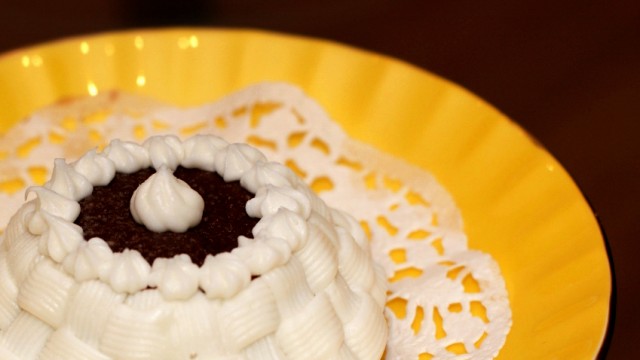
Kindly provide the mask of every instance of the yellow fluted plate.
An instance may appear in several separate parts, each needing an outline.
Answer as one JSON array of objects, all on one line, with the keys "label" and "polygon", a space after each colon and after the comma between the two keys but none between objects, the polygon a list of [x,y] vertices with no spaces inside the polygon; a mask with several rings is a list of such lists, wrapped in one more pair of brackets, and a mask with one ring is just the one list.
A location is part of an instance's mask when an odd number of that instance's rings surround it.
[{"label": "yellow fluted plate", "polygon": [[516,125],[488,104],[458,86],[422,70],[396,60],[329,42],[256,31],[197,29],[177,29],[134,31],[79,37],[14,51],[0,57],[0,134],[38,108],[65,99],[114,89],[147,96],[182,106],[201,105],[260,81],[286,81],[299,86],[322,105],[352,136],[431,171],[452,194],[461,209],[471,247],[488,252],[498,261],[505,277],[513,312],[513,326],[499,359],[585,359],[595,357],[602,344],[608,323],[611,289],[611,275],[603,237],[593,213],[575,184],[559,163]]}]

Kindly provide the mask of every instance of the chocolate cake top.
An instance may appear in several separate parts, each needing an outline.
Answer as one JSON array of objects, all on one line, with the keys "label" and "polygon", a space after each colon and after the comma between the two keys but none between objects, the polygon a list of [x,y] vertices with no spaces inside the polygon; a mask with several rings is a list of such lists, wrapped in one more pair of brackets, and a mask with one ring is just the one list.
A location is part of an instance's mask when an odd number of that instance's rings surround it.
[{"label": "chocolate cake top", "polygon": [[75,223],[82,227],[85,239],[99,237],[106,241],[114,252],[120,252],[126,249],[137,250],[151,264],[158,257],[170,258],[180,254],[187,254],[195,264],[202,266],[207,254],[214,255],[223,252],[228,252],[238,246],[237,238],[242,235],[249,237],[259,219],[248,216],[245,209],[246,203],[255,195],[242,187],[238,181],[225,182],[221,176],[216,173],[203,170],[179,167],[174,171],[174,176],[185,182],[203,198],[205,203],[202,219],[198,225],[183,232],[153,232],[135,221],[129,210],[131,196],[140,184],[156,172],[150,167],[130,174],[117,173],[108,185],[94,187],[92,194],[80,201],[81,212]]},{"label": "chocolate cake top", "polygon": [[50,180],[43,185],[31,188],[27,195],[35,195],[34,200],[27,203],[8,232],[17,233],[23,230],[40,239],[38,252],[63,266],[65,272],[80,281],[99,279],[107,283],[115,292],[131,294],[150,288],[157,288],[165,299],[186,299],[201,290],[210,298],[228,299],[249,285],[252,277],[258,277],[287,262],[294,252],[308,242],[312,226],[334,226],[328,221],[310,221],[314,213],[330,216],[334,213],[285,165],[268,161],[259,150],[242,143],[231,144],[213,135],[197,135],[183,141],[173,135],[148,138],[143,144],[114,140],[101,152],[91,150],[72,164],[57,158]]}]

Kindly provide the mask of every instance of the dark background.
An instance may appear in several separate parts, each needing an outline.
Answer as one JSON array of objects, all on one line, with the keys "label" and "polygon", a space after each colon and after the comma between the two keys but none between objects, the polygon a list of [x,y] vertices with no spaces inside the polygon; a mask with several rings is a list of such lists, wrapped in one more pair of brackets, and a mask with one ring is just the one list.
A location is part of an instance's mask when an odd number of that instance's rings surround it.
[{"label": "dark background", "polygon": [[640,359],[640,320],[637,315],[640,298],[640,227],[637,218],[640,214],[640,90],[640,1],[550,1],[546,0],[496,1],[364,1],[310,1],[206,0],[175,2],[144,0],[119,0],[17,1],[3,2],[0,17],[0,52],[72,35],[133,28],[186,25],[259,28],[330,39],[399,58],[429,70],[464,86],[496,106],[536,137],[570,172],[593,206],[607,235],[614,261],[617,281],[617,316],[608,359]]}]

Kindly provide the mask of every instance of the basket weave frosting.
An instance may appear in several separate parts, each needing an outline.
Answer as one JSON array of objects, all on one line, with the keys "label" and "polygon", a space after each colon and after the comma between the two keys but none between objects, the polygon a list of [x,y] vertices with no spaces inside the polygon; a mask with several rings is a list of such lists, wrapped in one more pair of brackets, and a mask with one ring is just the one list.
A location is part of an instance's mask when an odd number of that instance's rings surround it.
[{"label": "basket weave frosting", "polygon": [[[30,189],[37,196],[20,208],[8,225],[0,253],[0,353],[3,359],[199,359],[222,358],[255,359],[372,359],[381,357],[386,342],[387,326],[383,314],[386,284],[383,271],[373,263],[365,234],[354,219],[340,211],[328,207],[285,166],[268,162],[260,152],[244,144],[227,144],[214,136],[196,136],[182,142],[175,136],[152,137],[141,146],[130,142],[114,142],[100,153],[90,152],[74,163],[56,162],[52,178],[42,187]],[[113,253],[101,238],[83,239],[81,229],[73,223],[79,212],[77,201],[87,193],[82,188],[106,182],[93,175],[100,164],[105,168],[131,172],[152,165],[156,168],[191,164],[206,169],[215,169],[228,181],[238,180],[257,194],[247,205],[260,220],[254,229],[254,239],[243,238],[232,252],[209,255],[201,267],[194,265],[186,255],[157,259],[149,265],[136,250]]]}]

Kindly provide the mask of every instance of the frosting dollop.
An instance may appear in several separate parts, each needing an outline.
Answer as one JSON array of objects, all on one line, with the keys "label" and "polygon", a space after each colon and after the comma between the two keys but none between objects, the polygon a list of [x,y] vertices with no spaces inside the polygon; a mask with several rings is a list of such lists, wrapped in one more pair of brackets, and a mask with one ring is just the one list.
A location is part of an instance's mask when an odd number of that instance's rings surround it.
[{"label": "frosting dollop", "polygon": [[100,278],[105,279],[111,267],[113,258],[113,253],[108,244],[102,238],[94,238],[79,243],[75,252],[71,252],[63,261],[63,267],[68,273],[74,276],[77,281],[83,281]]},{"label": "frosting dollop", "polygon": [[73,169],[70,165],[66,163],[64,159],[55,159],[54,163],[54,167],[51,178],[44,186],[49,189],[68,198],[76,200],[83,198],[91,194],[93,187],[89,180],[81,174]]},{"label": "frosting dollop", "polygon": [[265,156],[258,150],[246,144],[237,143],[235,144],[231,144],[217,152],[215,156],[215,169],[223,178],[227,182],[236,180],[240,180],[243,174],[251,169],[258,161],[266,162],[267,160]]},{"label": "frosting dollop", "polygon": [[124,173],[132,173],[141,169],[148,167],[151,163],[147,149],[135,143],[126,141],[122,141],[118,139],[114,139],[110,143],[104,150],[103,153],[114,163],[116,171]]},{"label": "frosting dollop", "polygon": [[152,265],[152,271],[149,280],[151,286],[156,286],[166,299],[175,300],[185,300],[190,298],[193,294],[197,292],[199,284],[199,267],[192,262],[189,256],[185,254],[181,254],[170,259],[164,258],[157,258]]},{"label": "frosting dollop", "polygon": [[296,175],[287,167],[281,164],[273,162],[265,162],[259,161],[241,177],[240,182],[243,187],[254,193],[261,187],[268,185],[283,187],[293,187],[296,182]]},{"label": "frosting dollop", "polygon": [[311,212],[311,203],[310,198],[301,192],[293,188],[287,187],[280,187],[268,185],[258,189],[254,198],[248,201],[246,205],[247,212],[250,216],[261,217],[277,213],[279,209],[283,208],[287,209],[304,217],[308,218]]},{"label": "frosting dollop", "polygon": [[177,136],[169,135],[164,136],[156,136],[148,138],[143,144],[144,147],[148,152],[151,163],[154,168],[158,169],[163,166],[169,167],[170,169],[175,170],[180,164],[184,156],[184,149],[180,140]]},{"label": "frosting dollop", "polygon": [[130,210],[135,221],[145,226],[150,230],[156,232],[170,231],[175,232],[183,232],[199,223],[202,218],[204,207],[204,199],[184,181],[176,178],[167,166],[162,165],[155,174],[151,176],[135,190],[130,202]]},{"label": "frosting dollop", "polygon": [[148,286],[151,267],[138,251],[134,250],[126,250],[120,253],[113,253],[112,266],[107,279],[114,291],[121,293],[134,293]]},{"label": "frosting dollop", "polygon": [[57,262],[61,262],[68,254],[74,252],[80,243],[84,242],[81,228],[73,223],[69,222],[62,218],[43,211],[40,213],[47,226],[47,230],[42,235],[40,239],[39,248],[41,254],[48,255]]},{"label": "frosting dollop", "polygon": [[26,190],[26,197],[31,193],[36,193],[35,206],[35,210],[32,215],[27,224],[29,231],[35,235],[41,235],[47,228],[46,222],[43,218],[43,212],[54,215],[69,221],[74,221],[80,213],[80,207],[78,202],[61,195],[52,190],[42,187],[31,187]]},{"label": "frosting dollop", "polygon": [[114,177],[116,170],[114,162],[103,154],[98,154],[95,149],[88,152],[78,160],[71,164],[75,170],[89,180],[90,183],[95,186],[103,186],[109,184]]},{"label": "frosting dollop", "polygon": [[184,156],[181,165],[188,168],[198,168],[209,171],[215,171],[215,154],[228,146],[228,143],[223,139],[216,136],[208,135],[196,135],[183,142]]},{"label": "frosting dollop", "polygon": [[206,293],[209,298],[216,299],[225,299],[233,297],[250,283],[251,279],[251,273],[245,263],[236,254],[230,253],[220,253],[215,256],[211,255],[207,256],[204,264],[201,269],[200,276],[200,286]]}]

